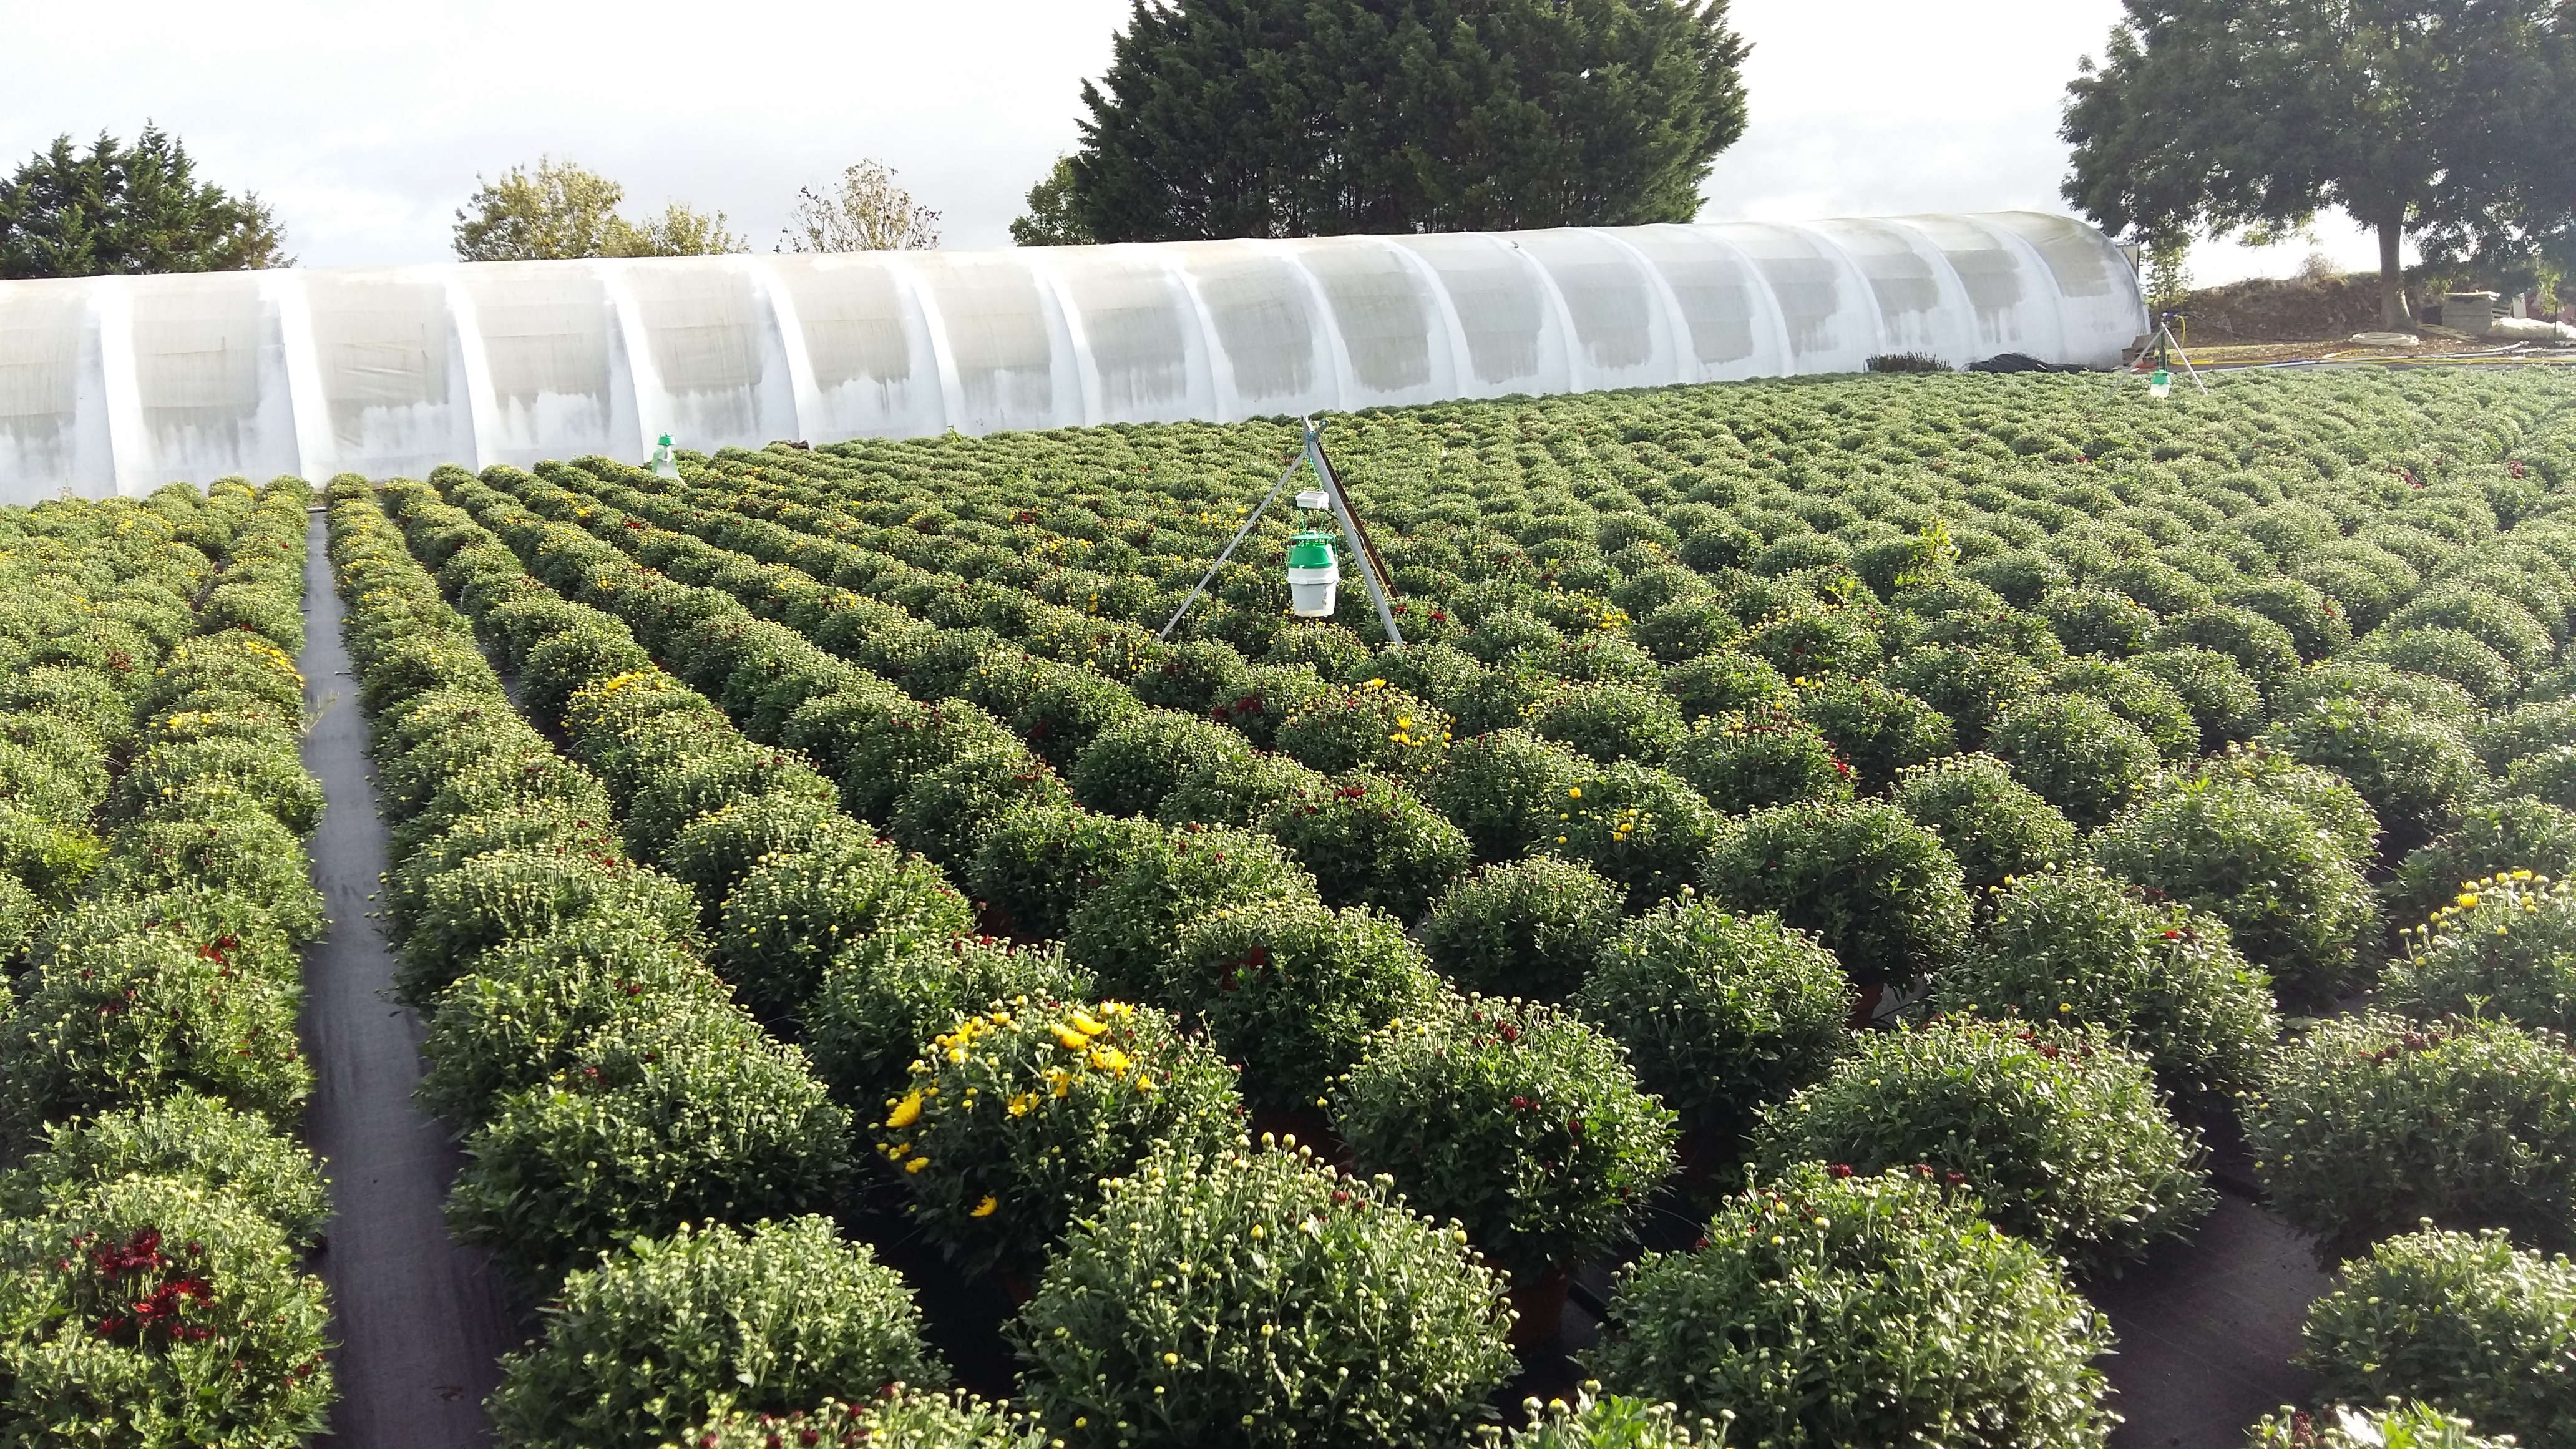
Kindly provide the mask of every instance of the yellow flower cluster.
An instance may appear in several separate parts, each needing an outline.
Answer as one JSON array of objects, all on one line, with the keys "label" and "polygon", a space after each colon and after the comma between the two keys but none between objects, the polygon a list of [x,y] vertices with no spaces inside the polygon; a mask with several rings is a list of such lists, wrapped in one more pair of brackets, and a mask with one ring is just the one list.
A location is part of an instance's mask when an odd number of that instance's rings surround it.
[{"label": "yellow flower cluster", "polygon": [[[916,1078],[936,1075],[940,1064],[961,1068],[985,1059],[1002,1066],[1002,1056],[987,1055],[997,1034],[1038,1035],[1050,1039],[1066,1056],[1044,1064],[1034,1087],[1008,1094],[1002,1110],[1012,1119],[1027,1117],[1051,1098],[1067,1098],[1085,1072],[1098,1072],[1129,1083],[1140,1093],[1151,1093],[1156,1086],[1131,1055],[1112,1042],[1100,1040],[1134,1015],[1133,1005],[1103,1001],[1095,1011],[1072,1010],[1055,1020],[1025,1021],[1004,1005],[966,1017],[930,1042],[931,1060],[914,1063]],[[887,1114],[878,1127],[889,1133],[903,1133],[920,1126],[927,1133],[935,1125],[923,1119],[935,1113],[941,1090],[935,1081],[887,1102]],[[916,1139],[882,1143],[875,1150],[909,1174],[923,1171],[931,1161]],[[960,1110],[973,1111],[981,1091],[972,1085],[965,1090]]]},{"label": "yellow flower cluster", "polygon": [[2464,916],[2484,905],[2490,909],[2481,919],[2489,924],[2493,935],[2507,935],[2512,916],[2536,914],[2545,900],[2566,897],[2576,885],[2567,881],[2552,882],[2550,877],[2524,868],[2509,872],[2502,872],[2465,883],[2459,894],[2420,925],[2400,933],[2415,938],[2407,944],[2412,951],[2428,950],[2448,932],[2465,926]]}]

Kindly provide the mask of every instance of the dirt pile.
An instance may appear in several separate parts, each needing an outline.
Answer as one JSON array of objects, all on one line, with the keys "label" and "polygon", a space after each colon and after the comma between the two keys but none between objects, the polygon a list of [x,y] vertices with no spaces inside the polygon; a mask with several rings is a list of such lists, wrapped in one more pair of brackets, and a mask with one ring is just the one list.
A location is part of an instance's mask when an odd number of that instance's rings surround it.
[{"label": "dirt pile", "polygon": [[2186,341],[2213,344],[2232,342],[2284,342],[2339,340],[2380,326],[2379,278],[2376,273],[2358,272],[2346,274],[2308,274],[2285,279],[2251,279],[2190,292],[2182,310],[2187,318]]}]

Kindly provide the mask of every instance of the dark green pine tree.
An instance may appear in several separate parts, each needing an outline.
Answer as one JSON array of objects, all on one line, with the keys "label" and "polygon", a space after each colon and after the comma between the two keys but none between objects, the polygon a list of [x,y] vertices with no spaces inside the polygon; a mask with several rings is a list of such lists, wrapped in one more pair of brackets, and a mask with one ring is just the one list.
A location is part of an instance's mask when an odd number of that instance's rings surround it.
[{"label": "dark green pine tree", "polygon": [[1084,148],[1070,160],[1070,212],[1096,241],[1417,232],[1691,220],[1713,157],[1741,135],[1747,114],[1739,70],[1748,47],[1726,27],[1726,0],[1137,0],[1104,79],[1085,88]]},{"label": "dark green pine tree", "polygon": [[182,144],[148,123],[130,148],[104,133],[84,152],[66,134],[22,165],[0,189],[0,279],[255,269],[293,264],[282,252],[283,237],[268,208],[251,193],[234,194],[197,179],[193,162]]}]

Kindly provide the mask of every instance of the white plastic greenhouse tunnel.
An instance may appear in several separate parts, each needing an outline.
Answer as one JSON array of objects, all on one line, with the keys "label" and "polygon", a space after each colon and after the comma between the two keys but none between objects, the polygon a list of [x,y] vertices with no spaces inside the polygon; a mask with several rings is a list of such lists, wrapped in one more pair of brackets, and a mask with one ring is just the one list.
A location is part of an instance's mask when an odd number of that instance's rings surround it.
[{"label": "white plastic greenhouse tunnel", "polygon": [[0,503],[127,493],[233,475],[417,475],[440,462],[520,464],[592,454],[641,460],[663,433],[690,448],[1280,415],[1467,399],[1854,371],[1878,353],[1923,353],[1954,365],[2011,351],[2056,364],[2110,367],[2144,327],[2138,278],[2121,252],[2085,223],[2044,213],[2001,214],[968,251],[460,264],[0,282]]}]

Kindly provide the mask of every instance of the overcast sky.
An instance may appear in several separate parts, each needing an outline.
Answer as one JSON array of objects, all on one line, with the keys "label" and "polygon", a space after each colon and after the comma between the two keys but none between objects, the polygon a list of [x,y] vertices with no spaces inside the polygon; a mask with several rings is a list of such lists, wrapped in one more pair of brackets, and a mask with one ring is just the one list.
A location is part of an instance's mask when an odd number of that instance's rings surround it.
[{"label": "overcast sky", "polygon": [[[943,210],[946,246],[1001,247],[1028,186],[1075,143],[1081,81],[1102,71],[1128,0],[848,0],[828,5],[782,3],[571,5],[558,0],[384,5],[131,0],[111,8],[0,0],[0,162],[11,165],[61,133],[130,135],[149,117],[185,140],[209,179],[265,196],[304,265],[343,266],[448,260],[453,213],[477,182],[545,153],[572,158],[625,184],[632,216],[677,199],[720,211],[761,250],[775,245],[799,185],[824,183],[856,157],[882,158],[923,202]],[[1711,174],[1702,219],[1769,219],[2013,208],[2057,209],[2067,154],[2055,134],[2060,96],[2080,54],[2097,52],[2119,8],[2114,0],[1734,0],[1734,24],[1755,46],[1747,68],[1752,123]],[[2203,283],[2293,270],[2306,246],[2202,248],[2192,270]],[[2369,239],[2329,217],[2315,239],[2346,267],[2376,266]]]}]

